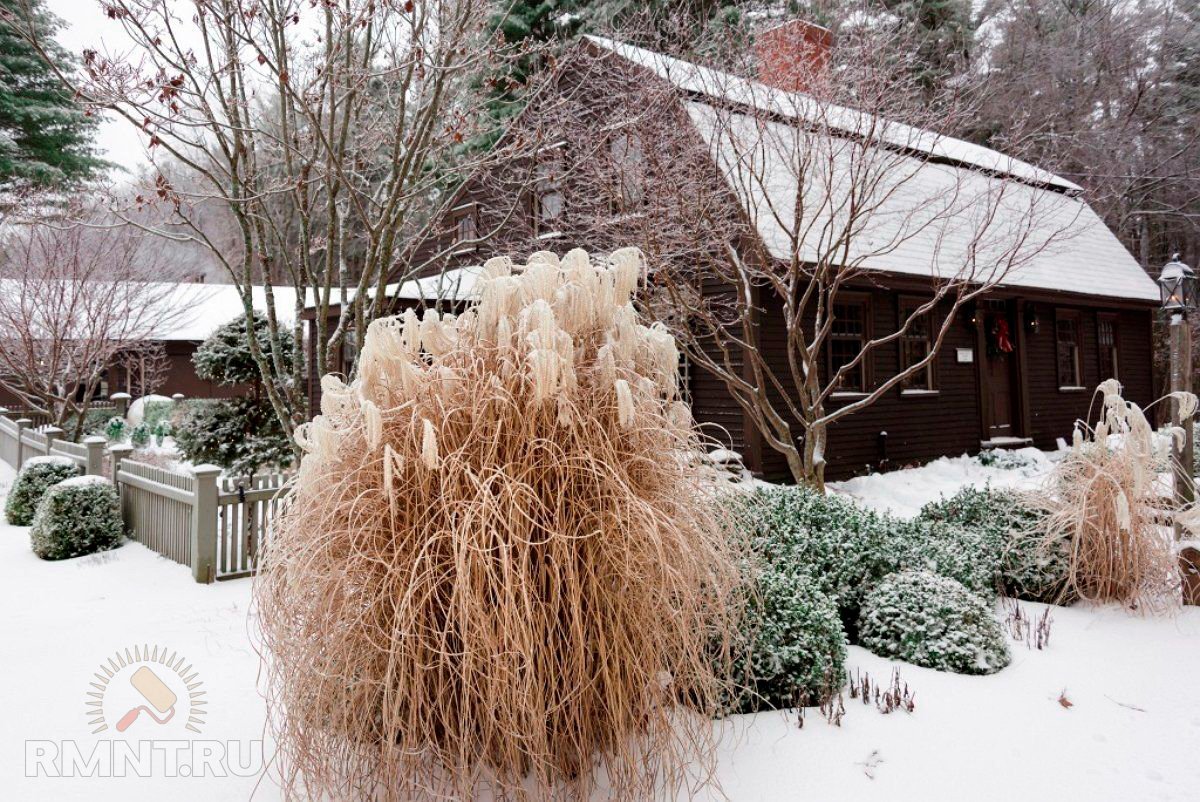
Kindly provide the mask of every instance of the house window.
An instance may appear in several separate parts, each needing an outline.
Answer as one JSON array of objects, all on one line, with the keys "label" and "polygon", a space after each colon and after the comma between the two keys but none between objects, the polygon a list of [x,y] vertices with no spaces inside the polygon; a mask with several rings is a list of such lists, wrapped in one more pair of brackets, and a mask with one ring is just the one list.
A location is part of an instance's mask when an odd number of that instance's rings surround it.
[{"label": "house window", "polygon": [[[850,364],[863,350],[868,338],[868,301],[864,298],[840,300],[832,304],[833,317],[828,340],[828,360],[831,379],[845,366]],[[868,378],[864,360],[847,369],[835,387],[835,392],[866,392]]]},{"label": "house window", "polygon": [[609,141],[610,158],[614,169],[614,182],[612,202],[612,211],[616,214],[628,214],[641,208],[645,199],[645,156],[643,144],[639,135],[629,132],[620,132]]},{"label": "house window", "polygon": [[556,233],[560,230],[563,215],[565,211],[565,200],[562,190],[562,177],[564,169],[563,145],[559,144],[546,149],[541,156],[541,161],[536,165],[534,178],[532,200],[532,210],[534,233],[538,236],[545,236]]},{"label": "house window", "polygon": [[[899,325],[909,320],[908,329],[900,336],[900,367],[902,372],[921,362],[932,352],[933,346],[931,313],[927,312],[917,314],[924,302],[916,299],[902,299],[900,305]],[[902,380],[900,389],[915,391],[931,391],[935,389],[934,374],[934,363],[932,359],[928,364]]]},{"label": "house window", "polygon": [[454,210],[454,240],[457,252],[463,252],[473,250],[477,247],[478,233],[478,208],[474,203]]},{"label": "house window", "polygon": [[1101,315],[1097,318],[1097,334],[1099,357],[1100,379],[1104,380],[1110,378],[1119,379],[1117,320],[1115,315]]},{"label": "house window", "polygon": [[1080,389],[1082,385],[1080,350],[1081,346],[1080,337],[1079,314],[1074,311],[1059,310],[1056,314],[1056,337],[1058,377],[1060,389]]}]

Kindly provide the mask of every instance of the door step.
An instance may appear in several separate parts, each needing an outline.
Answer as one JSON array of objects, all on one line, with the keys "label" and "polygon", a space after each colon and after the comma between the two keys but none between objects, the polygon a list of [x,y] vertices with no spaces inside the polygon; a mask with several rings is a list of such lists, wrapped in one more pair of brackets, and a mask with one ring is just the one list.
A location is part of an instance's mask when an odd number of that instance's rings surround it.
[{"label": "door step", "polygon": [[1012,449],[1025,447],[1034,445],[1032,438],[1014,437],[996,437],[988,440],[983,440],[979,443],[982,449]]}]

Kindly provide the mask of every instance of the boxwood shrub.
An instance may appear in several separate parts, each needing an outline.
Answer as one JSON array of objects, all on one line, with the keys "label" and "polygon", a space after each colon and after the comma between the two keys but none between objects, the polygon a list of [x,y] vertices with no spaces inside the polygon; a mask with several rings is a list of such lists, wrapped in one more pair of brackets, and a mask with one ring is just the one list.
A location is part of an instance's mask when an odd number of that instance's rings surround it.
[{"label": "boxwood shrub", "polygon": [[734,681],[739,683],[740,693],[729,705],[730,712],[744,713],[818,704],[840,690],[845,681],[846,637],[836,606],[811,578],[791,564],[767,564],[758,571],[757,590],[747,610],[744,631],[747,641],[735,644]]},{"label": "boxwood shrub", "polygon": [[119,497],[115,487],[101,476],[81,476],[60,482],[49,488],[37,509],[30,532],[32,549],[41,559],[56,560],[82,556],[110,549],[118,545],[123,535],[123,529]]},{"label": "boxwood shrub", "polygon": [[1008,665],[1010,657],[1005,636],[992,612],[990,604],[955,580],[925,571],[906,570],[885,578],[864,598],[859,629],[861,644],[880,656],[899,659],[924,667],[964,674],[991,674]]},{"label": "boxwood shrub", "polygon": [[49,456],[32,458],[25,462],[18,474],[6,501],[5,510],[6,521],[11,525],[27,526],[32,523],[39,503],[49,488],[59,482],[80,475],[80,468],[67,457]]},{"label": "boxwood shrub", "polygon": [[984,540],[990,552],[995,555],[995,583],[1007,595],[1022,599],[1054,603],[1068,603],[1074,600],[1066,593],[1070,551],[1070,538],[1064,537],[1047,544],[1038,528],[1045,513],[1031,504],[1020,493],[986,488],[965,487],[953,496],[928,504],[922,509],[918,519],[952,524],[978,533]]}]

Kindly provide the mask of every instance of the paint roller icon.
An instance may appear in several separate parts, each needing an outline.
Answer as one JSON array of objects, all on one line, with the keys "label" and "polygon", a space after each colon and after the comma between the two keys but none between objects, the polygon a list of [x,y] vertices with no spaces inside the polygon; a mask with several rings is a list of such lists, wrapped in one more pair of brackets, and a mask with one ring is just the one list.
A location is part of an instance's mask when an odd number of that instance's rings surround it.
[{"label": "paint roller icon", "polygon": [[130,678],[130,684],[161,714],[166,714],[161,718],[147,706],[140,705],[130,710],[118,721],[116,728],[118,732],[123,732],[133,724],[141,712],[146,712],[157,724],[164,724],[171,720],[175,712],[174,707],[177,700],[177,695],[147,667],[143,665]]}]

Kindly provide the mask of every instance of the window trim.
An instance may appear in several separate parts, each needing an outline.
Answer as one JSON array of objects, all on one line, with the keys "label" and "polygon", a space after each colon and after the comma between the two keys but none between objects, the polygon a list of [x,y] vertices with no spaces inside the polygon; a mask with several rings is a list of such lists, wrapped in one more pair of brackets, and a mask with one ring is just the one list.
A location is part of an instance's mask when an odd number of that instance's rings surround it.
[{"label": "window trim", "polygon": [[[609,194],[609,207],[610,217],[614,219],[644,214],[647,203],[646,157],[645,142],[638,132],[627,127],[622,127],[608,132],[605,141],[605,149],[612,171],[613,182]],[[626,160],[635,146],[639,164],[639,173],[635,176],[636,181],[629,180],[632,172],[621,163],[614,149],[618,142],[623,140],[626,144]],[[631,188],[636,198],[629,198]]]},{"label": "window trim", "polygon": [[[939,383],[938,358],[934,356],[926,367],[926,385],[921,387],[907,386],[902,382],[898,384],[901,396],[914,398],[934,396],[940,392]],[[897,312],[896,327],[898,331],[909,316],[905,309],[916,309],[933,299],[910,295],[900,295],[897,299]],[[936,306],[923,314],[927,321],[925,340],[928,354],[934,351],[934,316]],[[898,372],[905,371],[905,341],[919,339],[911,334],[901,334],[897,339]]]},{"label": "window trim", "polygon": [[[866,346],[873,338],[873,306],[871,293],[867,292],[841,291],[831,299],[829,313],[833,314],[833,306],[841,304],[853,304],[861,306],[863,310],[863,331],[861,336],[862,350],[866,350]],[[843,387],[832,390],[830,397],[834,399],[848,399],[861,398],[869,395],[873,386],[872,356],[869,354],[860,361],[861,383],[860,387]],[[825,365],[827,380],[831,382],[835,373],[833,366],[832,345],[839,335],[835,335],[831,324],[828,334],[825,339]]]},{"label": "window trim", "polygon": [[[1059,392],[1078,392],[1086,390],[1084,386],[1082,353],[1083,347],[1082,339],[1081,312],[1075,309],[1055,308],[1055,361]],[[1060,324],[1069,321],[1074,325],[1074,365],[1075,375],[1071,377],[1063,375],[1060,348],[1063,342],[1060,338]]]}]

